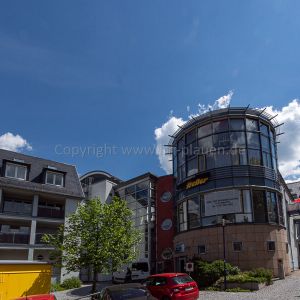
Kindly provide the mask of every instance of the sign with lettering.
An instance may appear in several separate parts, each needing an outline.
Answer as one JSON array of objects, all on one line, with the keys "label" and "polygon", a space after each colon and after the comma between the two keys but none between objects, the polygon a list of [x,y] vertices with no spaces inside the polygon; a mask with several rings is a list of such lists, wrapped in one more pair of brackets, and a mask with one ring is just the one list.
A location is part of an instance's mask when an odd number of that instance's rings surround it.
[{"label": "sign with lettering", "polygon": [[204,196],[205,216],[223,215],[225,214],[238,213],[242,211],[240,195],[239,191],[235,190],[227,190],[229,191],[225,191],[215,192],[209,193]]},{"label": "sign with lettering", "polygon": [[198,177],[194,179],[190,180],[185,183],[185,189],[189,189],[197,186],[205,184],[208,180],[209,178],[207,174],[206,174],[199,177]]}]

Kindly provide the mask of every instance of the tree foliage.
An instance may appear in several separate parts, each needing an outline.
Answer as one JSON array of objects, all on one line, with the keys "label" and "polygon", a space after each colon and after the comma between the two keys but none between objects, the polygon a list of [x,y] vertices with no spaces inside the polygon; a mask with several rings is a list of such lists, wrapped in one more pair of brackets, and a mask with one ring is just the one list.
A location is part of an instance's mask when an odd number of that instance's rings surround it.
[{"label": "tree foliage", "polygon": [[66,226],[60,228],[56,235],[52,235],[48,234],[44,235],[43,240],[55,248],[53,253],[61,264],[68,271],[78,271],[82,268],[90,267],[93,269],[94,279],[93,291],[95,292],[97,273],[115,271],[125,264],[136,259],[138,246],[141,239],[141,233],[135,227],[132,221],[132,212],[127,206],[126,202],[116,197],[114,197],[111,203],[101,203],[99,198],[93,199],[80,204],[76,212],[68,217]]}]

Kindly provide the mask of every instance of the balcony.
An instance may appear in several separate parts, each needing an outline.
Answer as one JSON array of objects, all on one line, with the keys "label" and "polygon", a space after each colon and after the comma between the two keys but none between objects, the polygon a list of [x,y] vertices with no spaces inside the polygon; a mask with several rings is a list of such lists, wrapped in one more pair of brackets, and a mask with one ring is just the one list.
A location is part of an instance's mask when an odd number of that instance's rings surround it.
[{"label": "balcony", "polygon": [[11,244],[29,244],[30,236],[29,234],[25,233],[6,233],[0,232],[0,243]]},{"label": "balcony", "polygon": [[3,207],[3,208],[0,213],[15,215],[27,216],[31,216],[32,212],[32,204],[30,203],[19,201],[14,201],[4,200]]},{"label": "balcony", "polygon": [[42,206],[44,207],[39,206],[38,209],[38,217],[53,218],[58,218],[63,219],[64,217],[64,212],[63,210],[56,207],[48,207]]}]

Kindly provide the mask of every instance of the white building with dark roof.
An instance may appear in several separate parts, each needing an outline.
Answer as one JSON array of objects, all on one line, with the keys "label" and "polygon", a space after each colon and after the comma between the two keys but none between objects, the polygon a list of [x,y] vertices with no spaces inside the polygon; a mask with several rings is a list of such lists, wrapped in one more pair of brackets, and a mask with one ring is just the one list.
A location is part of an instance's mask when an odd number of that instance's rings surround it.
[{"label": "white building with dark roof", "polygon": [[[65,164],[40,158],[0,149],[0,260],[39,260],[52,262],[49,255],[51,251],[50,247],[42,243],[41,239],[44,233],[55,233],[60,225],[65,223],[68,215],[76,210],[79,203],[84,197],[82,189],[75,166]],[[53,277],[63,279],[67,276],[63,270],[53,268]]]}]

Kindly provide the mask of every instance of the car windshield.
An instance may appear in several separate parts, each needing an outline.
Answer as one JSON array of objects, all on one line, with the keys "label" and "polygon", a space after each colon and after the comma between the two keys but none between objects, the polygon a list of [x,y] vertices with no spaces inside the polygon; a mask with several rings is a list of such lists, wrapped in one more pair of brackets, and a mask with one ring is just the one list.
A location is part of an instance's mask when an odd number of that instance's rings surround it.
[{"label": "car windshield", "polygon": [[148,295],[148,291],[142,288],[125,288],[127,289],[123,289],[116,291],[111,292],[112,299],[115,300],[121,300],[138,298],[143,297],[141,298],[145,297],[146,300]]},{"label": "car windshield", "polygon": [[181,276],[177,276],[173,278],[172,277],[173,282],[177,284],[182,284],[192,282],[194,281],[190,276],[186,275],[179,275]]}]

